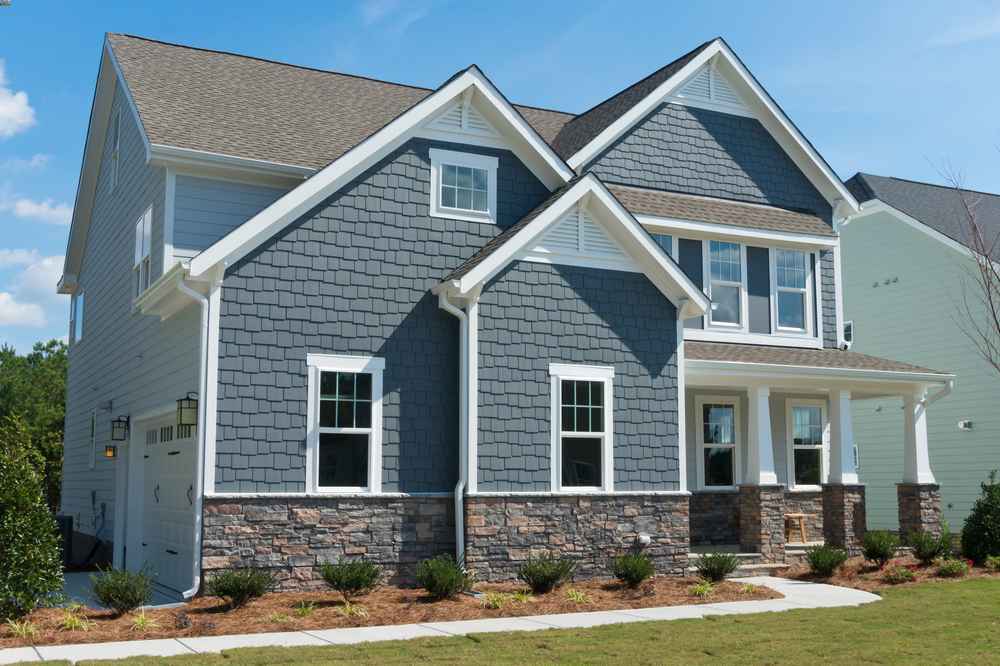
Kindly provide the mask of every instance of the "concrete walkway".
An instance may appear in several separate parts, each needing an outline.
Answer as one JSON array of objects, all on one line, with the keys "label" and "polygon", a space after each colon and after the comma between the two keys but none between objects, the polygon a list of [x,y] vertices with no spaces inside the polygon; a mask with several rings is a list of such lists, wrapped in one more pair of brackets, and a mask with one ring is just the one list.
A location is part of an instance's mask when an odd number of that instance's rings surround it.
[{"label": "concrete walkway", "polygon": [[830,607],[855,606],[879,600],[880,596],[853,589],[765,576],[733,579],[769,587],[783,594],[784,599],[715,603],[666,607],[588,612],[386,626],[217,636],[18,648],[0,650],[0,665],[22,661],[112,659],[139,656],[167,656],[213,652],[245,647],[338,645],[426,637],[462,636],[475,633],[542,630],[557,628],[577,628],[620,623],[700,618],[710,615],[740,614]]}]

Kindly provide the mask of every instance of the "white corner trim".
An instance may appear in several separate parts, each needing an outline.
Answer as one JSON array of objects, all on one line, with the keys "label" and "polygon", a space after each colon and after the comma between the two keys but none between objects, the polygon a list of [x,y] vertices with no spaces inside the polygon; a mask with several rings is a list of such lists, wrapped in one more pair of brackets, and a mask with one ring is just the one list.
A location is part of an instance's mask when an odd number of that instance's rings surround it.
[{"label": "white corner trim", "polygon": [[678,490],[686,492],[688,488],[686,452],[687,452],[686,407],[686,382],[684,369],[685,365],[684,330],[683,320],[678,318],[676,322],[676,374],[677,380],[676,397],[677,431],[678,483]]},{"label": "white corner trim", "polygon": [[786,246],[793,249],[813,249],[837,246],[839,238],[809,234],[750,228],[656,216],[647,214],[635,214],[636,219],[652,233],[669,233],[687,238],[703,240],[707,239],[734,240],[738,242],[763,241],[774,247]]},{"label": "white corner trim", "polygon": [[595,366],[579,364],[553,363],[549,363],[549,372],[550,376],[555,376],[561,379],[586,380],[607,381],[613,379],[615,374],[615,370],[613,366]]},{"label": "white corner trim", "polygon": [[[833,275],[836,306],[835,311],[837,348],[844,348],[845,341],[844,336],[844,331],[846,323],[844,315],[843,304],[843,285],[842,270],[841,247],[839,242],[833,249],[834,277]],[[823,329],[822,316],[817,320],[820,324],[820,328]],[[819,269],[820,283],[823,271]],[[821,305],[821,298],[818,294],[817,300]],[[824,333],[821,329],[820,335],[821,339]],[[821,265],[821,258],[819,262]]]},{"label": "white corner trim", "polygon": [[[497,176],[499,161],[497,157],[473,153],[430,148],[429,153],[431,163],[430,216],[435,217],[493,224],[497,223]],[[445,207],[441,204],[442,168],[445,164],[483,170],[487,172],[487,212]]]},{"label": "white corner trim", "polygon": [[175,262],[174,251],[175,208],[176,198],[176,171],[168,166],[165,170],[165,181],[163,217],[163,228],[162,232],[163,244],[161,275],[166,274]]},{"label": "white corner trim", "polygon": [[203,398],[205,402],[205,463],[203,473],[204,490],[214,490],[216,478],[216,465],[218,376],[221,309],[222,279],[212,281],[208,296],[208,331],[207,348],[205,352],[206,374],[205,394]]}]

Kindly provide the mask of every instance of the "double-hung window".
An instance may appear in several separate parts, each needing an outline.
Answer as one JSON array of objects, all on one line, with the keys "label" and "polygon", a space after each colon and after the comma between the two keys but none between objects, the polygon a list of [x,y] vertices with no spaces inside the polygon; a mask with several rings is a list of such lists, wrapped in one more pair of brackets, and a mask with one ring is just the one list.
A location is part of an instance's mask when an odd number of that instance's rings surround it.
[{"label": "double-hung window", "polygon": [[743,269],[743,251],[740,244],[730,242],[711,240],[708,244],[709,284],[709,294],[712,304],[709,314],[709,323],[716,326],[733,327],[743,327],[743,319],[745,284],[745,277]]},{"label": "double-hung window", "polygon": [[778,331],[807,332],[811,320],[809,288],[811,268],[808,254],[801,251],[782,249],[774,249],[771,255],[774,268],[774,290],[773,299],[775,306],[775,323]]},{"label": "double-hung window", "polygon": [[149,287],[151,279],[151,263],[150,259],[151,247],[152,207],[149,207],[137,221],[135,225],[135,245],[133,271],[134,294],[137,298]]},{"label": "double-hung window", "polygon": [[83,337],[84,299],[84,293],[82,290],[76,292],[71,299],[70,326],[70,343],[73,344],[80,342]]},{"label": "double-hung window", "polygon": [[581,366],[562,364],[550,364],[553,410],[552,416],[553,430],[552,483],[554,490],[581,491],[611,490],[613,481],[613,445],[612,388],[614,371],[612,367]]},{"label": "double-hung window", "polygon": [[431,192],[431,216],[482,222],[496,222],[498,158],[490,156],[437,149],[430,149],[432,183]]},{"label": "double-hung window", "polygon": [[820,400],[789,400],[787,409],[786,424],[788,435],[789,477],[793,488],[804,488],[818,489],[826,479],[826,454],[825,439],[826,425],[825,404]]},{"label": "double-hung window", "polygon": [[738,402],[737,398],[721,397],[701,397],[696,404],[700,418],[698,436],[698,464],[699,486],[706,489],[735,488],[739,481],[738,474],[739,419]]},{"label": "double-hung window", "polygon": [[309,377],[309,489],[318,492],[381,492],[382,401],[382,378],[384,359],[378,358],[309,354],[307,362]]}]

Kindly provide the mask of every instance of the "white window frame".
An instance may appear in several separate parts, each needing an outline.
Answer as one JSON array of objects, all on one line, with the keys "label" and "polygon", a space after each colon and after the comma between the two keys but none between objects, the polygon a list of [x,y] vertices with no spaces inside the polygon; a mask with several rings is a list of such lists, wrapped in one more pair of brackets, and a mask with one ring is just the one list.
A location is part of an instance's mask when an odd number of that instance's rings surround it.
[{"label": "white window frame", "polygon": [[111,191],[115,190],[119,181],[120,159],[121,116],[121,109],[116,111],[113,121],[112,135],[111,178]]},{"label": "white window frame", "polygon": [[748,333],[748,310],[747,263],[746,244],[733,240],[717,239],[706,239],[702,241],[703,264],[703,289],[711,301],[712,295],[711,258],[711,242],[733,244],[739,247],[741,277],[740,282],[720,281],[721,285],[738,287],[740,296],[740,323],[717,322],[713,321],[711,308],[703,317],[704,326],[705,330],[722,330],[736,332]]},{"label": "white window frame", "polygon": [[[696,440],[697,486],[699,490],[708,491],[732,491],[737,489],[741,482],[741,448],[745,440],[741,417],[740,398],[736,396],[714,395],[698,395],[695,402],[697,427]],[[704,412],[703,407],[707,404],[731,405],[733,409],[734,427],[734,443],[732,447],[734,451],[733,462],[733,485],[725,486],[707,486],[705,482],[704,453],[704,448],[723,448],[717,444],[706,444],[704,440]]]},{"label": "white window frame", "polygon": [[[815,290],[814,263],[817,259],[812,252],[797,249],[770,247],[768,259],[770,274],[769,278],[770,282],[771,327],[774,334],[789,336],[815,337],[814,325],[815,301]],[[805,259],[806,278],[804,289],[784,287],[779,287],[777,283],[777,275],[776,256],[779,251],[802,253]],[[778,297],[779,292],[799,293],[804,295],[804,329],[779,326]]]},{"label": "white window frame", "polygon": [[[664,230],[646,230],[652,236],[656,235],[659,236],[670,236],[671,240],[671,247],[668,253],[671,258],[677,261],[678,257],[678,236],[674,231]],[[655,239],[654,240],[657,246],[663,249]]]},{"label": "white window frame", "polygon": [[[829,472],[829,448],[830,428],[827,405],[826,401],[821,399],[790,398],[786,400],[785,421],[787,482],[788,488],[793,491],[822,491],[822,483],[827,483]],[[793,422],[793,411],[795,407],[819,407],[821,411],[821,421],[823,429],[822,444],[818,447],[814,445],[796,447],[794,443]],[[821,485],[807,484],[796,484],[794,472],[794,452],[796,448],[803,449],[820,449],[821,469]]]},{"label": "white window frame", "polygon": [[[497,224],[497,181],[498,157],[432,148],[429,150],[431,163],[430,216],[436,217],[486,223]],[[444,207],[441,202],[442,169],[443,165],[450,165],[485,170],[487,174],[487,211],[483,212],[456,208]]]},{"label": "white window frame", "polygon": [[[559,363],[550,363],[549,368],[551,392],[550,413],[551,432],[550,443],[550,487],[552,492],[566,494],[582,494],[614,491],[614,447],[613,388],[614,366],[595,366]],[[562,380],[603,382],[604,391],[604,433],[563,433],[561,426],[561,384]],[[574,486],[563,488],[561,480],[562,462],[561,444],[563,436],[572,437],[600,437],[602,441],[602,456],[601,485],[592,487]]]},{"label": "white window frame", "polygon": [[135,232],[134,259],[132,271],[132,281],[135,286],[134,293],[134,298],[141,296],[149,287],[152,282],[151,270],[152,220],[152,205],[150,205],[137,220],[135,226]]},{"label": "white window frame", "polygon": [[79,290],[71,297],[71,303],[69,340],[71,345],[75,344],[82,341],[84,333],[85,299],[83,290]]},{"label": "white window frame", "polygon": [[[342,494],[349,493],[380,494],[382,490],[383,399],[383,374],[385,366],[385,358],[324,354],[307,354],[308,387],[307,408],[307,492],[321,494]],[[321,428],[319,424],[321,377],[321,372],[366,373],[372,377],[371,428]],[[321,433],[369,434],[368,487],[328,487],[319,485],[319,447]]]},{"label": "white window frame", "polygon": [[94,469],[96,465],[96,461],[97,457],[96,453],[97,449],[97,409],[92,409],[90,416],[90,435],[91,443],[89,461],[89,468]]}]

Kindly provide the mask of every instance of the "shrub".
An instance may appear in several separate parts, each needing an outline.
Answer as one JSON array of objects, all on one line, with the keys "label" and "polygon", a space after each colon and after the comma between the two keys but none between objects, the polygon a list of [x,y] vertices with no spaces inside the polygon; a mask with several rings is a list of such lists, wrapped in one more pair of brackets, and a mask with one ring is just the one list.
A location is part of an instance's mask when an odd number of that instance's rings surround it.
[{"label": "shrub", "polygon": [[1000,483],[997,482],[995,469],[990,475],[988,482],[981,484],[981,492],[964,524],[961,537],[962,554],[978,563],[982,563],[990,556],[1000,556]]},{"label": "shrub", "polygon": [[937,571],[937,575],[941,577],[954,578],[960,578],[967,575],[969,568],[965,561],[957,559],[945,559],[940,561]]},{"label": "shrub", "polygon": [[736,555],[729,553],[713,553],[703,555],[695,561],[695,567],[702,578],[709,581],[718,582],[724,580],[726,576],[734,572],[738,567],[740,563],[739,559]]},{"label": "shrub", "polygon": [[134,616],[134,617],[129,630],[140,633],[160,628],[159,627],[159,623],[154,620],[141,611],[141,612]]},{"label": "shrub", "polygon": [[294,606],[295,615],[301,618],[309,617],[314,613],[316,606],[314,602],[304,600],[297,602]]},{"label": "shrub", "polygon": [[336,608],[338,613],[345,617],[352,618],[367,618],[369,614],[366,608],[359,604],[352,603],[345,600],[344,604]]},{"label": "shrub", "polygon": [[530,587],[534,594],[545,594],[571,580],[577,564],[571,560],[557,557],[547,554],[537,557],[531,557],[518,568],[518,578]]},{"label": "shrub", "polygon": [[882,580],[889,584],[899,584],[913,581],[916,577],[914,572],[910,569],[903,566],[892,566],[885,569],[882,575]]},{"label": "shrub", "polygon": [[590,597],[583,591],[575,589],[570,589],[566,592],[568,600],[576,604],[585,604],[590,602]]},{"label": "shrub", "polygon": [[274,588],[277,582],[271,571],[259,568],[244,568],[228,570],[215,575],[209,579],[206,585],[206,593],[211,596],[219,597],[227,601],[228,605],[232,608],[242,607],[250,601],[260,597]]},{"label": "shrub", "polygon": [[993,572],[1000,572],[1000,556],[988,556],[985,560],[984,564],[987,569]]},{"label": "shrub", "polygon": [[896,535],[887,531],[877,530],[868,532],[863,536],[862,551],[865,559],[876,563],[879,568],[883,568],[893,557],[899,545],[899,540]]},{"label": "shrub", "polygon": [[418,566],[416,573],[416,580],[430,595],[436,599],[450,598],[470,589],[473,582],[473,576],[449,554],[442,554],[430,559],[422,561]]},{"label": "shrub", "polygon": [[0,421],[0,536],[0,596],[0,620],[22,617],[33,610],[49,595],[60,591],[63,583],[60,541],[55,521],[45,503],[42,479],[37,471],[44,468],[45,462],[37,452],[25,427],[19,418],[9,416]]},{"label": "shrub", "polygon": [[750,583],[746,583],[740,586],[740,594],[753,594],[757,592],[758,588],[756,585]]},{"label": "shrub", "polygon": [[89,631],[96,623],[83,616],[84,607],[79,604],[73,604],[63,609],[58,626],[64,631],[70,632],[77,631]]},{"label": "shrub", "polygon": [[614,576],[630,588],[635,589],[644,581],[652,576],[655,572],[653,563],[645,553],[628,553],[613,559],[611,569]]},{"label": "shrub", "polygon": [[482,604],[487,609],[499,610],[505,607],[512,597],[506,593],[494,591],[488,591],[483,595]]},{"label": "shrub", "polygon": [[691,588],[691,594],[696,597],[704,599],[710,596],[714,590],[714,585],[709,579],[705,579],[700,582]]},{"label": "shrub", "polygon": [[7,625],[12,635],[20,639],[34,640],[37,636],[38,630],[37,626],[28,620],[24,620],[19,622],[9,618]]},{"label": "shrub", "polygon": [[928,566],[938,559],[950,556],[952,551],[951,536],[946,526],[939,536],[923,531],[912,531],[907,538],[907,543],[912,547],[914,555],[924,566]]},{"label": "shrub", "polygon": [[144,571],[136,572],[121,570],[107,569],[90,576],[93,597],[101,605],[112,610],[118,615],[122,615],[148,603],[152,596],[152,582],[150,578]]},{"label": "shrub", "polygon": [[848,558],[848,554],[845,550],[826,545],[822,545],[810,548],[806,552],[806,558],[812,573],[822,577],[830,577],[845,563]]},{"label": "shrub", "polygon": [[340,559],[336,564],[330,563],[322,565],[320,572],[323,579],[329,586],[341,593],[345,601],[352,597],[370,592],[378,586],[382,576],[382,570],[380,566],[364,558],[349,560]]}]

